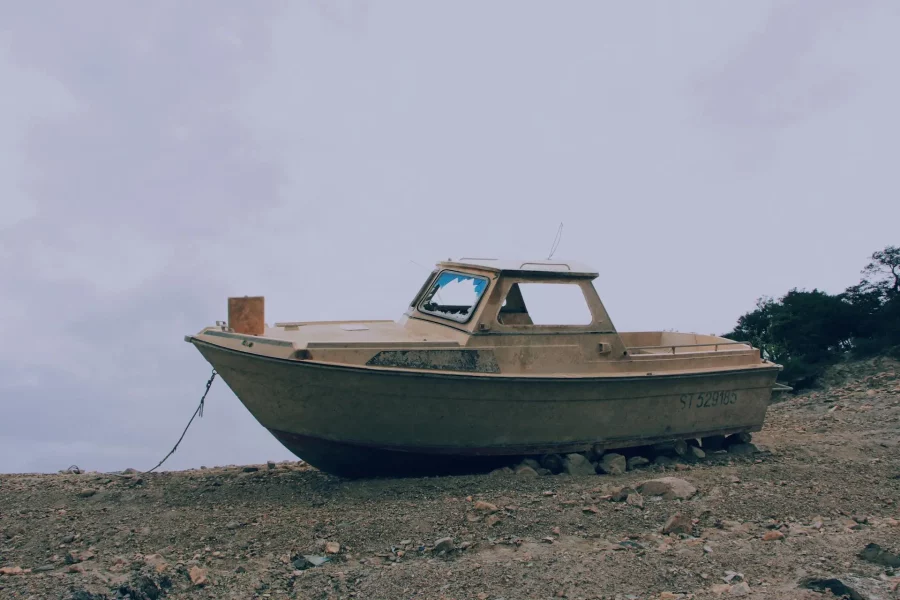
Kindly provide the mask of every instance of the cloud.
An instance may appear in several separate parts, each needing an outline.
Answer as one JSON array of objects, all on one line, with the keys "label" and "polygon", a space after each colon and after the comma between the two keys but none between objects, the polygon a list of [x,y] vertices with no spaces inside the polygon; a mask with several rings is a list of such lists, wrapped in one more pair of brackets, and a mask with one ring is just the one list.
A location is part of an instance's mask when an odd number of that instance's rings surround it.
[{"label": "cloud", "polygon": [[[780,129],[846,102],[858,80],[858,73],[818,60],[830,37],[849,34],[872,6],[872,2],[864,1],[849,5],[839,0],[823,0],[817,3],[815,10],[809,10],[809,4],[800,0],[773,3],[769,13],[737,51],[728,56],[717,72],[705,75],[697,81],[695,89],[700,96],[703,118],[720,125],[755,129]],[[835,31],[832,26],[838,22],[850,31]]]},{"label": "cloud", "polygon": [[2,334],[17,343],[0,349],[4,367],[0,383],[5,406],[0,435],[44,448],[26,464],[49,468],[56,449],[65,446],[73,461],[78,453],[108,468],[128,454],[116,450],[136,443],[145,453],[153,438],[173,429],[168,419],[150,419],[144,430],[132,428],[135,415],[175,413],[201,359],[185,363],[190,348],[178,342],[214,311],[207,299],[223,294],[222,285],[210,272],[204,244],[234,235],[268,207],[278,206],[279,166],[256,149],[235,110],[256,66],[267,57],[270,19],[277,15],[275,3],[217,2],[213,11],[208,4],[165,2],[141,4],[57,2],[38,5],[6,5],[0,18],[6,25],[6,52],[21,80],[32,80],[28,91],[38,97],[62,89],[68,109],[30,122],[18,147],[26,175],[19,187],[28,204],[4,220],[0,276],[6,283],[0,306],[12,319],[2,321]]}]

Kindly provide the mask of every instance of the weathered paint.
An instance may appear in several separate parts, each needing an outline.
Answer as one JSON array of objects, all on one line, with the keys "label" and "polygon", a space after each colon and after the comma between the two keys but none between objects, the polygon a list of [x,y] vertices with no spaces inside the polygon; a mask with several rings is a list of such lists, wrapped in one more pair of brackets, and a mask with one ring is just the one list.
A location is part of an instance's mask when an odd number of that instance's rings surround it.
[{"label": "weathered paint", "polygon": [[454,349],[452,350],[387,350],[379,352],[366,363],[368,366],[391,367],[414,369],[439,370],[478,373],[501,373],[493,350],[476,350]]}]

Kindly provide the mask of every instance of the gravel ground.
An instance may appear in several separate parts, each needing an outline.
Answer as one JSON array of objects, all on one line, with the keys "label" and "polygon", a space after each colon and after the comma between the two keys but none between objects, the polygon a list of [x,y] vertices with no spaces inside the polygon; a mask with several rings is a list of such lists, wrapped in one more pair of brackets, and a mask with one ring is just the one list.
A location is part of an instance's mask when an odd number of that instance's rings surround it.
[{"label": "gravel ground", "polygon": [[[184,598],[448,599],[509,600],[522,599],[827,598],[839,594],[870,600],[900,598],[900,367],[885,359],[833,370],[828,387],[772,404],[765,429],[753,437],[759,451],[746,456],[722,451],[664,466],[654,464],[618,475],[537,475],[530,473],[391,480],[345,481],[295,463],[214,468],[147,475],[94,473],[43,475],[0,475],[0,598],[73,600]],[[669,477],[678,481],[640,487],[645,481]]]}]

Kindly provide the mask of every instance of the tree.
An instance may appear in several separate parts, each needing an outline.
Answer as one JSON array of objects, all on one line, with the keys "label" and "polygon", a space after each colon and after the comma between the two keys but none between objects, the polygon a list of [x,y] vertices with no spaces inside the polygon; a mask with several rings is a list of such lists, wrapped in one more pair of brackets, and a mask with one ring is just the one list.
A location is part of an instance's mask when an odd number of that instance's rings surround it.
[{"label": "tree", "polygon": [[900,247],[894,246],[888,246],[881,250],[874,252],[871,256],[871,261],[861,272],[867,276],[859,285],[869,287],[881,291],[885,300],[900,297]]}]

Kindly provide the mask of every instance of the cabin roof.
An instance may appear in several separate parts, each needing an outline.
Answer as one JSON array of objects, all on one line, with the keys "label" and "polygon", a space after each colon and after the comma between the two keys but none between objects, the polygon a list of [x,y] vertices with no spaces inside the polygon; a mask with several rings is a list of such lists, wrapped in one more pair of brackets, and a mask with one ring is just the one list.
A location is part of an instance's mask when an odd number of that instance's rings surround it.
[{"label": "cabin roof", "polygon": [[437,263],[441,267],[451,268],[456,267],[475,267],[497,272],[525,272],[537,274],[545,273],[557,276],[562,275],[594,278],[599,274],[597,270],[587,265],[573,261],[559,259],[543,260],[528,260],[485,258],[465,258],[450,259]]}]

